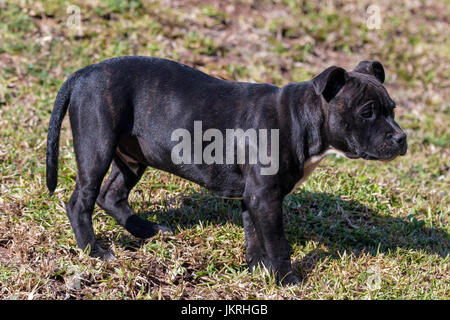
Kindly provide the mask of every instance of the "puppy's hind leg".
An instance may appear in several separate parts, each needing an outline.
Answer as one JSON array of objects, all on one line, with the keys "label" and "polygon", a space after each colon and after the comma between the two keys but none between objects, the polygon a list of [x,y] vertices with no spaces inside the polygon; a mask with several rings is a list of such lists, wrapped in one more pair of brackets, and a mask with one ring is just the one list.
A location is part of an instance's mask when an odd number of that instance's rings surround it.
[{"label": "puppy's hind leg", "polygon": [[88,136],[79,136],[74,136],[74,145],[77,161],[77,170],[76,187],[69,201],[66,206],[67,213],[79,248],[83,250],[88,250],[91,256],[105,259],[109,259],[114,257],[111,252],[102,248],[96,240],[92,223],[92,214],[102,181],[111,163],[114,150],[113,139],[101,142]]},{"label": "puppy's hind leg", "polygon": [[128,200],[129,194],[132,188],[138,183],[147,166],[133,162],[133,166],[136,170],[131,170],[117,155],[113,161],[112,170],[107,180],[104,184],[97,199],[97,204],[111,216],[115,218],[118,223],[134,236],[140,238],[149,238],[155,235],[160,231],[164,233],[172,233],[169,228],[159,224],[153,223],[141,218],[134,213],[129,205]]}]

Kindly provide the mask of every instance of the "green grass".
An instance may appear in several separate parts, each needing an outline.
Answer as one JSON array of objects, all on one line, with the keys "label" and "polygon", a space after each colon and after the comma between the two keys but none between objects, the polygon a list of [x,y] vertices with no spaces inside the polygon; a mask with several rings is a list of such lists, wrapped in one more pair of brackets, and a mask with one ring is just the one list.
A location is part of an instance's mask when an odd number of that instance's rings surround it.
[{"label": "green grass", "polygon": [[[0,15],[0,299],[182,299],[449,299],[449,168],[450,159],[449,56],[448,17],[450,10],[448,2],[430,1],[414,4],[376,1],[381,8],[383,23],[380,30],[368,30],[364,21],[366,7],[358,1],[347,7],[348,1],[333,1],[334,7],[320,6],[308,1],[264,1],[251,5],[248,0],[231,1],[229,7],[215,7],[208,0],[193,6],[190,0],[179,6],[164,5],[157,1],[90,1],[3,1]],[[306,183],[285,199],[285,229],[292,248],[292,265],[304,281],[300,286],[278,287],[271,276],[260,270],[252,274],[247,270],[243,251],[244,238],[239,201],[220,199],[195,184],[150,168],[130,196],[133,209],[142,217],[168,225],[175,231],[173,236],[160,236],[144,241],[134,238],[97,207],[94,213],[94,224],[97,236],[116,253],[117,259],[105,262],[90,258],[78,250],[64,208],[73,189],[76,175],[70,128],[66,118],[61,136],[58,190],[49,198],[45,185],[45,151],[47,127],[54,99],[61,84],[68,75],[79,68],[111,57],[130,54],[149,55],[178,60],[215,76],[230,80],[264,82],[280,85],[309,79],[332,63],[351,70],[360,60],[380,60],[386,68],[387,88],[397,104],[397,119],[408,135],[408,154],[389,163],[368,162],[331,157],[322,163]],[[77,4],[81,10],[82,32],[67,28],[67,6]]]}]

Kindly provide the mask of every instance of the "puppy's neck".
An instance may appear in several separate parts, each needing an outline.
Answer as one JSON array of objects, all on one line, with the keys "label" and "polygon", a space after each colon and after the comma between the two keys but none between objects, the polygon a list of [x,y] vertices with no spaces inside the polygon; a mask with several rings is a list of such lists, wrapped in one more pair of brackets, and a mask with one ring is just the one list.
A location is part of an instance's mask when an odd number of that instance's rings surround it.
[{"label": "puppy's neck", "polygon": [[293,149],[296,153],[297,158],[300,163],[304,163],[309,159],[313,157],[322,155],[329,149],[329,145],[326,134],[326,126],[328,115],[327,108],[329,107],[327,102],[320,96],[315,93],[311,82],[303,82],[288,85],[282,88],[282,98],[280,101],[288,106],[290,117],[291,141]]}]

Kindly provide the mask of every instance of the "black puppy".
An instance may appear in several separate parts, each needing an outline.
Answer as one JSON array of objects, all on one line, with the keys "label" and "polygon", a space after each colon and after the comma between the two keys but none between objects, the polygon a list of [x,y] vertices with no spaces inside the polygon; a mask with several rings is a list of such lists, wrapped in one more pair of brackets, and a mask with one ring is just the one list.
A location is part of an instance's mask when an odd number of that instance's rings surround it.
[{"label": "black puppy", "polygon": [[[337,151],[349,158],[380,159],[389,160],[406,153],[407,146],[405,134],[394,120],[394,103],[383,86],[385,76],[383,66],[378,62],[361,61],[352,73],[334,66],[327,69],[310,81],[286,85],[281,88],[272,85],[231,82],[215,78],[182,64],[164,59],[131,56],[112,59],[80,69],[67,79],[57,95],[50,121],[47,145],[47,185],[51,193],[56,189],[60,127],[69,105],[77,167],[76,187],[66,207],[78,246],[82,249],[89,248],[92,256],[108,258],[113,255],[97,243],[92,225],[91,216],[96,203],[136,237],[145,238],[153,236],[159,231],[168,231],[166,227],[144,220],[134,214],[128,203],[129,192],[139,180],[148,166],[166,171],[197,183],[222,197],[242,199],[243,219],[246,238],[246,260],[251,269],[258,265],[263,265],[276,275],[278,282],[291,283],[299,281],[291,271],[290,249],[283,230],[282,199],[308,176],[324,155]],[[263,158],[251,159],[250,155],[264,155],[253,151],[253,130],[260,130],[257,144],[267,138],[265,149],[273,161],[269,170]],[[217,154],[224,149],[220,136],[228,136],[229,130],[235,130],[230,140],[239,142],[237,147],[227,147],[223,155]],[[200,158],[206,151],[213,136],[215,145],[213,161]],[[183,150],[176,140],[184,134],[195,136],[193,150],[189,138]],[[201,129],[209,130],[209,134],[201,135],[200,145],[195,137]],[[112,171],[101,189],[101,184],[112,162]],[[267,129],[271,131],[273,139],[268,139]],[[244,132],[243,139],[238,139],[238,132]],[[244,156],[238,152],[244,147]]]}]

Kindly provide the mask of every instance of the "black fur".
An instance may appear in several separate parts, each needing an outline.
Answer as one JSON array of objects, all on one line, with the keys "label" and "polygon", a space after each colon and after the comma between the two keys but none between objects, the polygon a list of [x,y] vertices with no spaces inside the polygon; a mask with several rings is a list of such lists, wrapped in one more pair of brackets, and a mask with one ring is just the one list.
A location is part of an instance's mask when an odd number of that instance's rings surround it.
[{"label": "black fur", "polygon": [[[133,235],[144,238],[150,237],[161,231],[169,231],[166,227],[142,219],[133,213],[128,203],[128,195],[148,166],[167,171],[197,183],[224,197],[242,198],[243,218],[246,237],[246,259],[251,268],[262,264],[275,273],[279,281],[290,283],[298,281],[291,269],[289,246],[283,231],[282,201],[304,175],[304,168],[310,158],[319,155],[331,147],[342,151],[349,158],[389,159],[406,152],[406,137],[393,119],[393,103],[380,81],[380,64],[372,65],[367,62],[351,73],[337,67],[330,67],[311,81],[291,84],[281,88],[267,84],[254,84],[221,80],[179,63],[163,59],[143,57],[120,57],[83,68],[68,78],[57,95],[49,126],[47,150],[47,185],[51,193],[55,190],[57,177],[59,133],[64,115],[69,107],[77,165],[76,186],[66,208],[79,248],[90,250],[91,255],[109,258],[113,255],[97,243],[92,226],[91,216],[95,202],[112,216]],[[170,151],[178,143],[170,140],[174,129],[183,128],[193,133],[194,121],[202,121],[203,130],[214,128],[223,132],[227,129],[279,129],[279,170],[274,176],[260,174],[261,164],[191,164],[173,164]],[[112,163],[112,172],[101,188],[101,182]],[[373,114],[373,119],[366,118]]]}]

